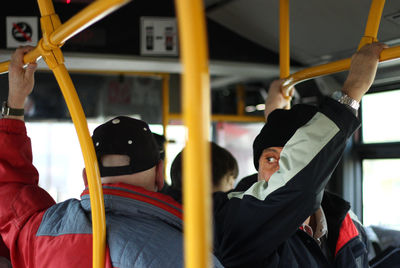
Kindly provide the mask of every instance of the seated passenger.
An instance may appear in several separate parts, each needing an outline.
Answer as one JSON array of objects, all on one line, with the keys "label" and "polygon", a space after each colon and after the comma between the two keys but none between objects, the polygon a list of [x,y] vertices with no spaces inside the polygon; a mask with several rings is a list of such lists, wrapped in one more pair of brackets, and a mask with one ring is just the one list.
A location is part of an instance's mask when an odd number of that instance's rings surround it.
[{"label": "seated passenger", "polygon": [[0,268],[11,268],[10,258],[9,254],[9,250],[8,249],[4,243],[1,236],[0,237]]},{"label": "seated passenger", "polygon": [[374,257],[370,260],[371,267],[376,268],[396,267],[400,267],[400,231],[382,226],[377,226],[374,225],[366,227],[368,237],[370,238],[372,251],[371,249],[370,256]]},{"label": "seated passenger", "polygon": [[153,133],[153,135],[158,146],[160,154],[160,158],[163,162],[165,159],[165,152],[164,148],[166,140],[165,136],[155,133]]},{"label": "seated passenger", "polygon": [[[170,197],[155,191],[162,188],[164,181],[159,149],[147,124],[143,121],[123,116],[119,116],[101,125],[94,130],[92,137],[98,161],[103,188],[106,217],[107,245],[105,267],[183,267],[183,258],[182,211],[181,206]],[[27,135],[23,115],[7,114],[0,121],[0,214],[0,233],[10,251],[12,266],[17,267],[50,267],[67,268],[76,267],[92,267],[92,231],[91,206],[88,189],[83,190],[80,200],[72,199],[56,204],[49,194],[38,185],[39,175],[32,163],[32,152],[30,140]],[[31,51],[33,47],[21,47],[13,54],[9,67],[9,93],[7,105],[14,109],[23,109],[26,98],[33,89],[36,64],[29,64],[24,70],[23,55]],[[221,267],[218,261],[214,259],[215,266]],[[85,185],[87,184],[85,172],[83,172]]]},{"label": "seated passenger", "polygon": [[366,244],[349,214],[350,204],[334,195],[324,194],[324,189],[342,154],[348,140],[360,124],[356,116],[358,103],[370,87],[374,79],[380,54],[385,45],[379,43],[375,43],[364,47],[353,56],[349,73],[342,90],[345,97],[338,100],[327,98],[318,107],[304,104],[295,105],[291,110],[275,109],[285,107],[288,101],[280,94],[281,81],[275,81],[271,86],[270,101],[278,105],[267,112],[268,120],[253,143],[253,159],[258,175],[258,181],[242,192],[214,193],[215,254],[225,267],[368,267],[368,258]]},{"label": "seated passenger", "polygon": [[[235,181],[238,175],[238,165],[236,160],[232,154],[227,150],[213,142],[210,142],[211,148],[211,156],[212,182],[213,192],[221,191],[223,192],[227,192],[233,189]],[[172,183],[171,186],[165,185],[162,192],[171,196],[176,200],[181,203],[182,201],[182,154],[184,151],[183,149],[175,158],[172,163],[171,168],[170,174]]]}]

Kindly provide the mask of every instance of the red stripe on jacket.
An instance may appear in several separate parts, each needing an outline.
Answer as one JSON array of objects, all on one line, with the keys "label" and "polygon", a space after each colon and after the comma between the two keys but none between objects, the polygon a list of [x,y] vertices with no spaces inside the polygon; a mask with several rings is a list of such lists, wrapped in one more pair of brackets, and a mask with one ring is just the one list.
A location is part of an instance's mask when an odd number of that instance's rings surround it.
[{"label": "red stripe on jacket", "polygon": [[350,240],[359,235],[359,233],[351,218],[349,214],[347,212],[347,214],[341,225],[340,232],[339,230],[339,235],[336,246],[335,255],[336,256],[337,254],[344,245],[350,241]]},{"label": "red stripe on jacket", "polygon": [[[121,184],[121,189],[117,189],[103,188],[103,194],[107,194],[117,196],[126,197],[132,199],[142,201],[151,204],[164,210],[176,216],[182,220],[183,219],[182,210],[182,206],[177,202],[169,196],[156,192],[151,192],[144,189],[140,187],[119,183],[115,184],[103,184],[103,186],[111,185],[114,187],[118,187],[118,184]],[[81,195],[81,197],[89,194],[89,190],[85,189]],[[128,191],[122,191],[127,189],[138,193],[140,194],[136,194]],[[179,208],[175,209],[174,207]],[[171,206],[167,204],[173,205]]]}]

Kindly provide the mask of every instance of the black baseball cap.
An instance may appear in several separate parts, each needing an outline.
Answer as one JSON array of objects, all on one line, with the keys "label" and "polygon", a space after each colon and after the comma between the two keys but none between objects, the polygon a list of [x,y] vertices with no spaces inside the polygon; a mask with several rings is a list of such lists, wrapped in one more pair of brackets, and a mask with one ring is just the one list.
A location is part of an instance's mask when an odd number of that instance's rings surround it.
[{"label": "black baseball cap", "polygon": [[[160,159],[159,149],[154,137],[147,123],[143,121],[125,116],[118,116],[97,127],[94,131],[92,137],[99,166],[101,177],[125,175],[140,172],[148,169],[156,165]],[[109,154],[124,155],[129,156],[130,162],[128,166],[114,167],[103,167],[101,160],[104,155],[111,155]]]},{"label": "black baseball cap", "polygon": [[259,167],[259,159],[264,149],[271,147],[283,147],[300,127],[306,124],[315,114],[317,110],[315,106],[303,104],[297,104],[289,110],[281,109],[277,109],[270,113],[267,119],[267,122],[253,142],[253,161],[257,171]]}]

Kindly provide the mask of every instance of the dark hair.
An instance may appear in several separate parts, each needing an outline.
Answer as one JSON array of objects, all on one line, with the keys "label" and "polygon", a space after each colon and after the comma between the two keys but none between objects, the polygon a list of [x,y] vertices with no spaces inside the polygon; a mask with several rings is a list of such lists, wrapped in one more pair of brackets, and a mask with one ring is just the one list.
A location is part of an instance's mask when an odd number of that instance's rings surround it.
[{"label": "dark hair", "polygon": [[166,140],[166,139],[164,135],[156,134],[158,133],[153,133],[155,140],[156,141],[159,148],[160,154],[160,159],[164,160],[165,158],[165,152],[164,148]]},{"label": "dark hair", "polygon": [[[238,175],[238,165],[236,160],[230,152],[222,147],[213,142],[210,142],[211,148],[212,177],[212,181],[214,186],[218,186],[223,178],[226,174],[231,174],[235,179]],[[172,164],[170,174],[172,183],[171,187],[175,189],[182,190],[182,156],[184,149],[175,157]]]}]

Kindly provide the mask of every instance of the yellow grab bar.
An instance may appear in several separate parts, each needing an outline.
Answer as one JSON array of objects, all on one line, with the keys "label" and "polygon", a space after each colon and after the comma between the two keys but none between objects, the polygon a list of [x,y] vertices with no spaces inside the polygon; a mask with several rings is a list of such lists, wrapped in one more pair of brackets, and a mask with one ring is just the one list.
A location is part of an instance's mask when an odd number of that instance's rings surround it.
[{"label": "yellow grab bar", "polygon": [[181,59],[183,67],[183,105],[184,121],[187,128],[187,142],[184,154],[183,190],[184,198],[184,236],[185,266],[193,268],[205,268],[211,266],[211,257],[210,253],[212,249],[211,236],[211,219],[210,214],[211,208],[210,151],[208,139],[210,122],[210,88],[208,64],[208,57],[204,9],[202,0],[176,0],[176,5],[180,38]]},{"label": "yellow grab bar", "polygon": [[[167,139],[168,141],[167,134],[167,128],[169,121],[170,110],[169,107],[170,107],[169,102],[169,89],[170,75],[166,74],[162,76],[162,118],[163,134],[166,140],[166,141],[163,146],[164,146],[164,163],[168,163],[167,162],[168,160],[167,153]],[[164,165],[164,178],[166,178],[167,169],[167,165],[165,164]]]},{"label": "yellow grab bar", "polygon": [[237,99],[237,115],[240,116],[244,116],[245,108],[245,89],[243,85],[242,84],[238,84],[236,87]]},{"label": "yellow grab bar", "polygon": [[[265,117],[263,116],[259,116],[239,115],[231,115],[223,114],[217,115],[219,114],[213,114],[215,115],[211,115],[211,121],[217,122],[219,121],[238,122],[243,122],[241,123],[248,122],[265,122]],[[169,119],[172,120],[182,120],[182,115],[180,114],[174,113],[169,115]]]},{"label": "yellow grab bar", "polygon": [[[283,86],[283,92],[289,95],[290,88],[301,82],[324,75],[331,74],[347,70],[351,67],[350,66],[351,58],[345,59],[317,66],[304,69],[295,73],[291,75],[284,81]],[[383,50],[380,56],[380,62],[392,60],[400,58],[400,46],[388,48]]]},{"label": "yellow grab bar", "polygon": [[358,49],[362,47],[366,44],[371,43],[375,41],[377,41],[377,36],[381,19],[381,18],[385,3],[385,0],[372,0],[370,8],[367,23],[364,35],[361,40]]},{"label": "yellow grab bar", "polygon": [[73,36],[109,14],[132,0],[98,0],[93,2],[71,18],[54,31],[51,35],[49,39],[52,44],[62,44]]},{"label": "yellow grab bar", "polygon": [[[290,76],[284,81],[282,89],[283,94],[287,97],[291,96],[290,95],[291,88],[295,85],[306,80],[324,75],[331,74],[347,70],[350,68],[351,58],[345,59],[325,64],[304,69]],[[358,49],[359,49],[366,44],[371,43],[377,40],[377,36],[382,13],[384,8],[385,0],[372,0],[364,36],[361,40]],[[400,57],[400,47],[396,47],[392,48],[386,49],[380,54],[380,62],[385,61],[393,59]],[[281,0],[281,4],[284,0]],[[282,20],[281,23],[285,23]]]},{"label": "yellow grab bar", "polygon": [[37,1],[41,16],[46,16],[50,15],[55,14],[54,5],[53,7],[53,2],[48,0],[37,0]]},{"label": "yellow grab bar", "polygon": [[[280,45],[279,55],[280,73],[280,78],[287,78],[290,74],[290,21],[289,4],[290,6],[289,0],[280,0],[279,9],[279,23]],[[285,98],[289,100],[288,104],[283,108],[290,109],[291,103],[290,105],[291,94],[292,96],[291,90],[287,90],[287,93],[288,94],[284,94]]]},{"label": "yellow grab bar", "polygon": [[280,78],[287,78],[290,74],[290,33],[289,28],[290,30],[289,21],[290,23],[289,16],[289,0],[280,0],[279,14],[280,14],[279,18],[280,46],[279,54],[280,66]]},{"label": "yellow grab bar", "polygon": [[[41,51],[39,47],[37,47],[24,56],[24,61],[25,63],[34,62],[41,58]],[[8,69],[10,61],[0,62],[0,74],[3,74],[8,72]]]},{"label": "yellow grab bar", "polygon": [[[45,37],[45,42],[43,42],[43,49],[50,50],[56,47],[61,47],[64,42],[102,18],[132,0],[97,0],[86,7],[63,24],[58,26],[50,35]],[[37,0],[42,17],[54,15],[54,8],[51,0]],[[36,49],[26,54],[23,60],[27,63],[36,61],[41,56]],[[0,74],[7,72],[8,70],[9,61],[0,63]],[[41,23],[51,23],[51,21],[45,21],[41,20]]]},{"label": "yellow grab bar", "polygon": [[87,174],[92,212],[93,245],[93,267],[103,268],[105,265],[105,259],[106,231],[105,216],[104,201],[101,180],[96,156],[92,140],[90,136],[85,115],[74,86],[66,68],[62,63],[52,70],[60,87],[66,102],[73,122],[75,126],[82,151]]}]

